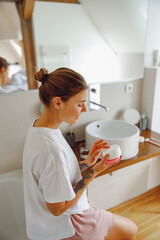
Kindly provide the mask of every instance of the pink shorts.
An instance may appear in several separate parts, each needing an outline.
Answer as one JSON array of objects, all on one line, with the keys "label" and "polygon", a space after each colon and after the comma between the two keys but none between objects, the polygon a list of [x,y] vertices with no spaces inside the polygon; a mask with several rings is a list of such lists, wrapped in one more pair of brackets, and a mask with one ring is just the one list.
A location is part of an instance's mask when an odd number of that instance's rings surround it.
[{"label": "pink shorts", "polygon": [[109,212],[102,209],[97,209],[99,208],[94,207],[90,201],[88,201],[90,207],[81,214],[75,214],[71,215],[71,220],[73,225],[75,229],[75,235],[71,237],[64,239],[65,240],[104,240],[104,239],[107,235],[113,224],[113,217],[112,213]]}]

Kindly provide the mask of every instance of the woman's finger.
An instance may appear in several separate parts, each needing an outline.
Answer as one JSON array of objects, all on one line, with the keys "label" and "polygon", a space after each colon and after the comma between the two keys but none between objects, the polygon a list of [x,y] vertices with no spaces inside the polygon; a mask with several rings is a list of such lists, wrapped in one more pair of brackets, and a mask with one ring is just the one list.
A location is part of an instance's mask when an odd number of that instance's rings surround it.
[{"label": "woman's finger", "polygon": [[98,144],[104,141],[104,139],[101,139],[95,142],[94,143],[94,144]]},{"label": "woman's finger", "polygon": [[99,140],[95,142],[94,143],[91,148],[92,149],[96,147],[94,146],[96,146],[104,141],[102,138],[101,140]]},{"label": "woman's finger", "polygon": [[102,139],[100,140],[99,140],[95,142],[94,141],[93,147],[97,146],[97,145],[105,143],[103,139]]},{"label": "woman's finger", "polygon": [[105,156],[101,159],[106,162],[106,160],[108,160],[110,156],[111,155],[108,154],[104,155]]},{"label": "woman's finger", "polygon": [[90,151],[92,153],[94,150],[95,152],[95,148],[96,149],[109,148],[109,146],[107,146],[108,142],[104,142],[103,138],[102,140],[100,140],[94,143]]},{"label": "woman's finger", "polygon": [[99,155],[100,155],[100,149],[97,150],[90,154],[92,158],[94,158]]},{"label": "woman's finger", "polygon": [[110,146],[102,145],[98,145],[100,146],[96,146],[91,150],[91,154],[92,153],[98,149],[99,150],[106,149],[110,148]]},{"label": "woman's finger", "polygon": [[100,149],[105,148],[110,148],[110,146],[106,144],[109,144],[107,143],[103,144],[100,144],[95,147],[98,149],[99,149],[102,148]]}]

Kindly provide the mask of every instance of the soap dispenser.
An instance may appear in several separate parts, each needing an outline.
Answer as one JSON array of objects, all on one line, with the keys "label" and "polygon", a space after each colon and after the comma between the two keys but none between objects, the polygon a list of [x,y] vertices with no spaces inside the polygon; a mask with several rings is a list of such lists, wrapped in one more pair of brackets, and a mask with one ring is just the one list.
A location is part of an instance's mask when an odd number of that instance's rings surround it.
[{"label": "soap dispenser", "polygon": [[143,131],[147,129],[148,119],[149,118],[147,118],[145,113],[142,113],[140,121],[140,130]]}]

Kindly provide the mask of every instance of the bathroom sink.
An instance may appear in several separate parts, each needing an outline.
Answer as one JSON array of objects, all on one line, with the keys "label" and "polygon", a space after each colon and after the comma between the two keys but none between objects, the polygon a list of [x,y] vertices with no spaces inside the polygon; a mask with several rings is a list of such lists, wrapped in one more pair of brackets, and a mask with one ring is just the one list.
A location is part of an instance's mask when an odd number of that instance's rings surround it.
[{"label": "bathroom sink", "polygon": [[122,153],[122,160],[128,159],[133,157],[138,153],[139,149],[139,135],[140,133],[139,128],[134,125],[131,124],[124,121],[118,120],[99,120],[88,124],[85,129],[85,132],[86,146],[89,151],[94,142],[98,140],[103,139],[109,143],[109,145],[116,144],[120,146]]}]

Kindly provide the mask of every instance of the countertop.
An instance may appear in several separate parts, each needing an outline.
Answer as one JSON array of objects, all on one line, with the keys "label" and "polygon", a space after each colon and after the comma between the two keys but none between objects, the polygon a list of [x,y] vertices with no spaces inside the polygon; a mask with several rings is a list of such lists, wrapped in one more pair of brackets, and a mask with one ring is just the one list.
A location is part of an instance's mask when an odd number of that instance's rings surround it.
[{"label": "countertop", "polygon": [[[127,160],[121,160],[120,163],[102,172],[98,175],[96,176],[98,177],[108,173],[112,173],[112,172],[117,170],[131,165],[145,160],[150,158],[155,157],[160,155],[160,147],[154,145],[148,142],[143,142],[145,143],[139,143],[139,151],[137,155]],[[159,140],[160,140],[160,134],[157,133],[150,130],[146,130],[142,132],[141,133],[140,135],[145,137],[146,138],[154,137],[155,138]],[[78,161],[83,160],[80,158],[79,149],[79,144],[83,142],[84,142],[84,140],[82,141],[76,142],[75,146],[72,148],[74,152],[77,157]]]}]

